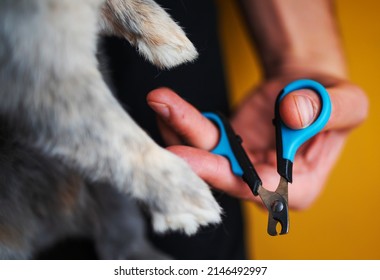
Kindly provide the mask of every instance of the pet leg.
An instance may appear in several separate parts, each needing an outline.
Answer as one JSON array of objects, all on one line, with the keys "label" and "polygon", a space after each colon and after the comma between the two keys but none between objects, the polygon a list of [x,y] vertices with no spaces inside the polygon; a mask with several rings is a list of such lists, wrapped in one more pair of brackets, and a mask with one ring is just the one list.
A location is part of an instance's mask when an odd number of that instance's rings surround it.
[{"label": "pet leg", "polygon": [[138,49],[139,53],[155,65],[161,68],[170,68],[185,62],[192,61],[197,57],[197,53],[193,45],[186,36],[184,32],[158,4],[152,0],[107,0],[102,9],[102,17],[100,23],[100,28],[102,33],[116,35],[125,38]]},{"label": "pet leg", "polygon": [[[74,86],[72,93],[79,88],[86,88],[86,91],[79,94],[65,94],[70,101],[66,105],[52,104],[39,108],[56,107],[54,111],[59,122],[54,125],[51,131],[55,134],[53,138],[43,139],[44,147],[53,139],[55,142],[50,152],[64,158],[84,171],[88,177],[98,181],[104,181],[111,182],[125,192],[142,201],[147,205],[152,214],[154,228],[158,231],[164,231],[168,229],[178,230],[182,229],[189,234],[194,233],[199,226],[220,221],[220,209],[206,184],[192,172],[188,165],[181,159],[156,145],[147,135],[123,110],[106,88],[102,80],[96,79],[90,83],[77,87],[74,82],[69,83]],[[65,112],[64,108],[69,108],[75,106],[79,108],[71,108],[72,112]],[[79,77],[80,81],[88,79],[84,77]],[[72,102],[77,98],[84,99]],[[78,119],[72,118],[77,115]],[[81,112],[79,116],[76,112]]]},{"label": "pet leg", "polygon": [[[24,111],[15,110],[19,124],[23,122],[23,129],[17,132],[25,132],[21,137],[34,145],[49,156],[58,157],[68,165],[80,171],[85,177],[95,181],[106,181],[145,203],[152,212],[154,228],[159,231],[183,229],[188,234],[194,233],[200,225],[219,222],[221,210],[213,197],[209,188],[190,168],[183,160],[154,143],[142,129],[135,123],[114,98],[100,77],[100,73],[91,71],[91,75],[77,73],[70,80],[48,85],[53,91],[45,91],[45,98],[34,97],[32,102],[29,95],[19,100],[21,108],[27,108],[29,104],[36,104],[37,112],[30,105],[28,110]],[[11,115],[9,110],[7,116]],[[55,116],[49,118],[45,116]]]}]

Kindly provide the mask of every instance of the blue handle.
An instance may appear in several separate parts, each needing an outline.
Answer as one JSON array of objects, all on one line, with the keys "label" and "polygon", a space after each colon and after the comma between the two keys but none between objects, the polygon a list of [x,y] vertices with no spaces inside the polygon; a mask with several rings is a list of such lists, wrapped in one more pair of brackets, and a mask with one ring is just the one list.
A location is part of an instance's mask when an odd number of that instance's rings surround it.
[{"label": "blue handle", "polygon": [[[299,147],[308,140],[322,130],[329,120],[331,113],[331,101],[328,93],[324,87],[319,83],[315,81],[306,79],[300,79],[302,80],[297,80],[287,85],[282,91],[278,97],[276,103],[276,118],[279,118],[282,146],[282,158],[293,162],[296,153]],[[305,128],[297,130],[291,129],[284,124],[281,119],[279,113],[279,105],[285,96],[292,92],[301,89],[309,89],[315,91],[319,95],[321,102],[321,110],[318,117],[312,124]]]},{"label": "blue handle", "polygon": [[242,176],[244,172],[237,159],[233,151],[223,122],[217,114],[209,112],[206,112],[202,114],[207,118],[214,122],[218,127],[220,135],[218,144],[217,145],[211,152],[211,153],[224,156],[228,159],[231,165],[231,168],[234,174],[238,176]]}]

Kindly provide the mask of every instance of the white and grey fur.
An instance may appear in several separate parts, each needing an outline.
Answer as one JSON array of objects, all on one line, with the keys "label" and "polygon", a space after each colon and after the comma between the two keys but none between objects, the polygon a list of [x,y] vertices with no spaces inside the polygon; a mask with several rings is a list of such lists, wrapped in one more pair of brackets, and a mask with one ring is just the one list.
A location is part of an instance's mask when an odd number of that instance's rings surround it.
[{"label": "white and grey fur", "polygon": [[[221,209],[213,197],[208,186],[194,174],[184,161],[156,145],[148,136],[128,115],[113,96],[102,78],[96,57],[97,36],[99,32],[123,37],[133,44],[143,56],[161,68],[168,68],[196,58],[196,51],[181,29],[153,0],[1,0],[0,8],[0,119],[7,131],[11,130],[13,141],[43,157],[63,165],[69,170],[64,174],[73,172],[92,185],[101,184],[112,187],[144,203],[150,212],[154,229],[158,232],[169,230],[181,230],[191,235],[202,225],[220,222]],[[0,240],[0,251],[6,252]]]}]

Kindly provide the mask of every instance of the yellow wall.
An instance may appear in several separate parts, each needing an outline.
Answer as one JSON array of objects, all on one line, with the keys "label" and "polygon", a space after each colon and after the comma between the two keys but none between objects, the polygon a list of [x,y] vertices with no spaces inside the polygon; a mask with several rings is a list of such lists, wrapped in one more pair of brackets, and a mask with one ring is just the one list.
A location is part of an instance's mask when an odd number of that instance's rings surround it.
[{"label": "yellow wall", "polygon": [[[380,259],[380,116],[380,47],[380,2],[376,0],[338,0],[336,5],[352,80],[364,88],[369,96],[371,104],[369,119],[350,135],[344,152],[332,174],[323,193],[312,208],[303,212],[290,212],[291,230],[287,236],[269,237],[266,233],[267,213],[250,204],[246,204],[247,236],[251,258],[262,259]],[[235,0],[219,0],[222,21],[221,32],[224,47],[224,51],[233,102],[238,102],[248,89],[260,81],[261,73],[235,6]]]}]

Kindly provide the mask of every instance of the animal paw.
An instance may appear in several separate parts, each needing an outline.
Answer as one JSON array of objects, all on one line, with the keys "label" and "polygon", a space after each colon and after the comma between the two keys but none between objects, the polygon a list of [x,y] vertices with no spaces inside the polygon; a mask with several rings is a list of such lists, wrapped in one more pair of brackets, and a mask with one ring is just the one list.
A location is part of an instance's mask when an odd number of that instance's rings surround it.
[{"label": "animal paw", "polygon": [[157,147],[144,156],[145,168],[145,172],[140,174],[139,182],[143,182],[134,192],[134,196],[144,201],[151,212],[153,227],[156,232],[163,232],[169,230],[177,230],[182,231],[189,235],[194,234],[200,226],[218,223],[221,221],[221,209],[212,194],[207,184],[203,181],[193,172],[185,161],[166,150]]},{"label": "animal paw", "polygon": [[193,61],[198,55],[196,49],[187,37],[182,29],[169,15],[165,10],[152,0],[107,0],[102,10],[102,17],[100,23],[100,32],[116,35],[127,39],[131,44],[135,46],[141,55],[160,68],[170,68],[186,62]]}]

